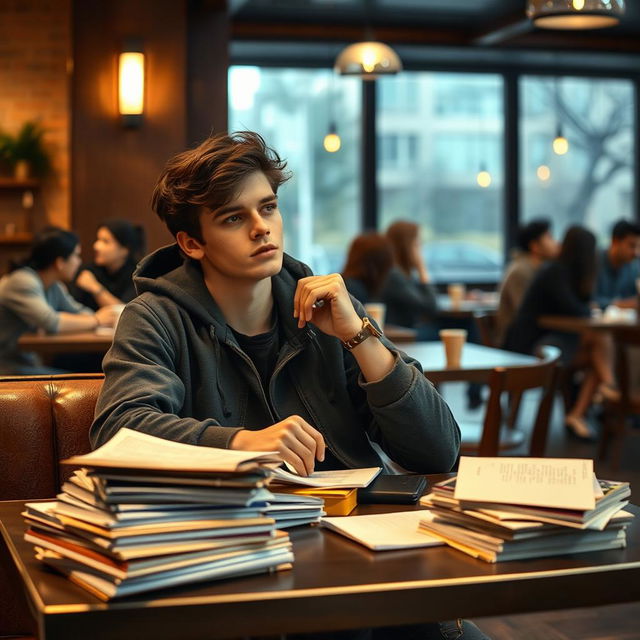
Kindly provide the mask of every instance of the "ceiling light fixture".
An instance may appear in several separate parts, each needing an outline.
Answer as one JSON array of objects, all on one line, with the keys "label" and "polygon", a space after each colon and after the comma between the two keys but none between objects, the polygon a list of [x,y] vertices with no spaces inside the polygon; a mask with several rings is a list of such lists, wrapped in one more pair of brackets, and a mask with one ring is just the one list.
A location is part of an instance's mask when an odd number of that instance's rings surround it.
[{"label": "ceiling light fixture", "polygon": [[594,29],[614,26],[618,24],[625,11],[625,0],[528,0],[527,15],[538,27],[550,29]]},{"label": "ceiling light fixture", "polygon": [[341,139],[337,132],[337,128],[335,122],[331,122],[329,125],[328,132],[324,138],[323,145],[325,150],[330,153],[334,153],[338,151],[341,147]]},{"label": "ceiling light fixture", "polygon": [[366,41],[349,45],[338,55],[333,70],[342,75],[355,75],[360,76],[364,79],[373,79],[378,76],[396,74],[402,70],[402,63],[396,52],[389,46],[377,41]]}]

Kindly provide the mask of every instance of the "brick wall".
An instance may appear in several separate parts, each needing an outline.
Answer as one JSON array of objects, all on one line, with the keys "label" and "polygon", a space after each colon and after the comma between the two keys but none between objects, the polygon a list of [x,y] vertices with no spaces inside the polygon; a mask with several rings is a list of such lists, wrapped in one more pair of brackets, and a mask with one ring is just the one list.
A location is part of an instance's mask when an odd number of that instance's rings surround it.
[{"label": "brick wall", "polygon": [[[71,0],[0,0],[0,129],[13,133],[27,120],[38,120],[46,130],[45,142],[51,153],[54,169],[53,175],[46,179],[36,199],[40,198],[33,210],[32,231],[48,224],[55,224],[66,227],[70,225],[70,200],[69,191],[70,169],[70,89],[71,67]],[[0,192],[0,200],[6,199],[6,194]],[[19,218],[23,212],[16,210],[16,214]]]}]

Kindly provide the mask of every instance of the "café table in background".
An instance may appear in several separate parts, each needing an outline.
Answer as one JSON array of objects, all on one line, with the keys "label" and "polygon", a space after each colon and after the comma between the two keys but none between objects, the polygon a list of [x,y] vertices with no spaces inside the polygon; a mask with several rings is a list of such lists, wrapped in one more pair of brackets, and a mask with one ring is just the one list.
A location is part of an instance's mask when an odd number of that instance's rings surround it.
[{"label": "caf\u00e9 table in background", "polygon": [[402,344],[400,348],[406,353],[417,360],[422,366],[425,376],[435,384],[455,381],[486,382],[492,370],[497,367],[514,367],[534,364],[539,361],[536,357],[528,355],[485,346],[467,342],[463,347],[460,367],[452,368],[447,366],[443,343],[436,341],[432,342],[416,342]]},{"label": "caf\u00e9 table in background", "polygon": [[584,317],[551,315],[545,315],[538,318],[538,323],[542,328],[558,331],[573,333],[580,333],[591,330],[604,331],[610,331],[619,327],[640,326],[637,322],[636,318],[608,318],[603,315],[595,317]]},{"label": "caf\u00e9 table in background", "polygon": [[22,351],[35,352],[42,356],[49,357],[66,353],[105,353],[111,347],[113,340],[113,331],[96,332],[92,331],[54,334],[23,334],[17,343]]},{"label": "caf\u00e9 table in background", "polygon": [[495,313],[498,306],[498,294],[495,292],[486,292],[472,296],[468,296],[455,305],[447,294],[438,294],[437,299],[437,315],[440,317],[465,318],[472,318],[475,313]]}]

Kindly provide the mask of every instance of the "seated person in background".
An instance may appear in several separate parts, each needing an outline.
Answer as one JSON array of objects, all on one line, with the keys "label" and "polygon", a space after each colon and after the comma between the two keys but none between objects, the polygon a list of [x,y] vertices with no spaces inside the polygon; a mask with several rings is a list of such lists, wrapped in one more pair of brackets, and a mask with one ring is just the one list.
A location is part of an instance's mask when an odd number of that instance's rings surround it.
[{"label": "seated person in background", "polygon": [[517,253],[507,268],[499,292],[499,304],[496,315],[496,334],[495,338],[497,346],[503,344],[507,328],[513,320],[520,305],[523,296],[539,267],[546,261],[556,257],[559,248],[550,231],[550,222],[544,218],[531,221],[519,229],[517,241]]},{"label": "seated person in background", "polygon": [[636,283],[640,275],[640,225],[621,219],[613,226],[610,246],[599,254],[595,299],[598,305],[603,309],[611,304],[625,308],[637,308],[639,292],[636,287]]},{"label": "seated person in background", "polygon": [[581,334],[549,331],[539,326],[538,317],[545,315],[565,315],[589,318],[591,311],[590,303],[594,288],[596,273],[596,237],[584,227],[572,226],[566,232],[558,257],[540,268],[525,294],[515,318],[507,332],[505,347],[510,350],[534,354],[537,347],[543,344],[555,345],[561,349],[563,362],[586,367],[587,371],[582,383],[575,403],[565,418],[565,424],[572,434],[585,439],[593,439],[593,434],[585,420],[585,415],[598,389],[605,397],[615,398],[618,393],[615,386],[611,362],[611,346],[604,333],[593,332]]},{"label": "seated person in background", "polygon": [[379,302],[382,289],[386,281],[389,272],[393,264],[393,251],[389,240],[383,235],[371,231],[356,237],[352,242],[349,249],[345,266],[342,273],[345,284],[349,293],[362,303]]},{"label": "seated person in background", "polygon": [[394,257],[394,265],[389,274],[381,295],[381,301],[386,304],[386,318],[388,323],[406,327],[419,329],[419,339],[433,339],[437,332],[431,323],[435,315],[437,304],[435,291],[429,280],[428,272],[421,253],[420,230],[417,224],[407,221],[396,221],[388,227],[386,234],[392,246]]},{"label": "seated person in background", "polygon": [[95,255],[94,262],[83,266],[80,270],[71,292],[76,299],[86,306],[96,309],[103,306],[127,303],[136,296],[133,280],[133,274],[136,264],[144,250],[145,241],[143,227],[122,219],[108,219],[99,225],[96,239],[93,245]]},{"label": "seated person in background", "polygon": [[64,371],[47,368],[39,362],[35,354],[21,352],[18,346],[18,340],[23,333],[39,330],[54,333],[92,330],[100,326],[113,326],[115,315],[113,309],[106,307],[94,313],[92,309],[82,306],[70,296],[64,284],[72,281],[81,262],[79,240],[75,233],[55,227],[49,227],[36,235],[28,258],[0,280],[0,373],[4,375],[28,375],[46,373],[60,373]]}]

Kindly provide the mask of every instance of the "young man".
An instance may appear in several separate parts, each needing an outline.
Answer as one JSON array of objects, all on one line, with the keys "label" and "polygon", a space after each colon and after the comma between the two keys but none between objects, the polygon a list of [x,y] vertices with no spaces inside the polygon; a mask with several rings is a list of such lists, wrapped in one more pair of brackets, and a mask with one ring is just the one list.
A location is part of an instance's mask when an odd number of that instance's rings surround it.
[{"label": "young man", "polygon": [[446,404],[422,374],[418,363],[398,351],[365,316],[362,306],[350,297],[340,275],[314,276],[306,266],[285,254],[281,215],[277,203],[277,189],[285,180],[285,164],[256,133],[242,133],[212,137],[196,148],[177,155],[167,165],[155,189],[152,206],[176,238],[176,244],[158,250],[142,261],[134,277],[139,296],[128,304],[119,321],[113,345],[104,361],[105,380],[91,433],[93,447],[102,444],[124,426],[169,439],[207,446],[249,450],[275,450],[303,476],[318,468],[368,467],[384,464],[379,450],[405,469],[421,473],[448,472],[457,460],[460,431]]},{"label": "young man", "polygon": [[603,309],[612,303],[619,307],[632,308],[638,308],[638,296],[637,283],[640,276],[640,225],[624,220],[620,220],[613,226],[610,246],[599,254],[598,272],[596,286],[595,298],[599,306]]},{"label": "young man", "polygon": [[496,344],[503,345],[508,327],[515,318],[525,293],[538,269],[543,263],[556,257],[559,247],[552,235],[550,229],[550,222],[545,219],[537,219],[531,221],[518,231],[517,246],[518,253],[508,266],[500,290],[499,304],[496,316]]}]

